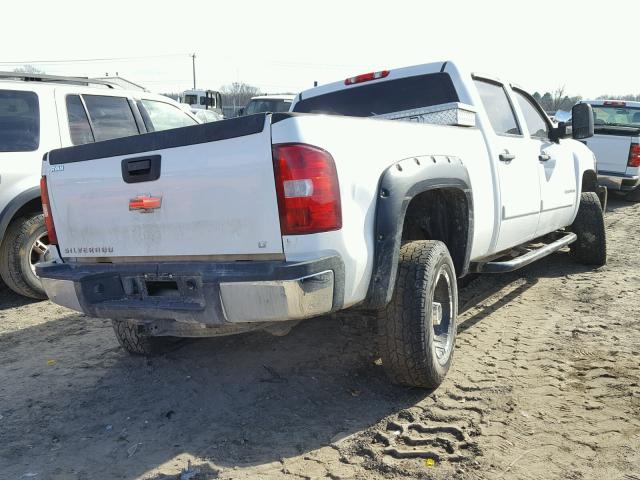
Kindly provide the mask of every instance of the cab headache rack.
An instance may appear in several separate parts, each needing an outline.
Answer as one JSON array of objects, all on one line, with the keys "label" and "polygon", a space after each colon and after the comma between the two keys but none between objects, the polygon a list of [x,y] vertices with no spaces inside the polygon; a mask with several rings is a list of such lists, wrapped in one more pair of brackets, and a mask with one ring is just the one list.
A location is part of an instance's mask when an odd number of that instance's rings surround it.
[{"label": "cab headache rack", "polygon": [[122,88],[121,86],[114,82],[102,79],[93,79],[86,77],[80,77],[62,76],[42,74],[17,72],[0,72],[0,79],[9,79],[26,81],[45,82],[52,82],[78,84],[87,86],[92,84],[105,86],[112,89],[117,88]]}]

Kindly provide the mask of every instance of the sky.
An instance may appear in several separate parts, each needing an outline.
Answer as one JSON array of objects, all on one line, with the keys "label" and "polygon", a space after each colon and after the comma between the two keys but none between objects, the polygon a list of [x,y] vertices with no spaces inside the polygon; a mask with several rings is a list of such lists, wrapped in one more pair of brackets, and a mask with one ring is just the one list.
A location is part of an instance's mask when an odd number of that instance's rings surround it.
[{"label": "sky", "polygon": [[340,80],[358,73],[452,59],[468,70],[490,74],[515,83],[528,90],[546,92],[565,85],[567,94],[593,97],[604,94],[640,94],[639,34],[628,20],[640,17],[639,0],[576,1],[572,0],[503,1],[499,0],[390,1],[330,0],[214,1],[181,1],[112,0],[108,2],[74,1],[28,1],[4,0],[0,34],[0,70],[10,70],[26,62],[51,74],[98,76],[119,74],[156,92],[180,92],[193,86],[191,53],[196,53],[196,87],[214,89],[237,80],[251,84],[268,93],[297,92],[319,84]]}]

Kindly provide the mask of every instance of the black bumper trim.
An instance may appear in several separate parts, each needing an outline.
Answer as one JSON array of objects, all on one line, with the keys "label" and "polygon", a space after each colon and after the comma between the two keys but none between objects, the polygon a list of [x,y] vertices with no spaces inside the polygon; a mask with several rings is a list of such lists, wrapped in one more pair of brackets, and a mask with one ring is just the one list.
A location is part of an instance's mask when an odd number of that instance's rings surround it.
[{"label": "black bumper trim", "polygon": [[[344,265],[339,257],[335,256],[312,261],[296,262],[268,261],[204,262],[164,262],[73,264],[38,264],[36,274],[45,279],[60,280],[73,282],[78,300],[84,312],[91,316],[111,318],[133,318],[147,320],[180,320],[211,325],[221,325],[226,323],[220,296],[220,282],[252,282],[297,279],[329,270],[334,271],[333,311],[341,309],[344,303]],[[174,282],[178,289],[173,296],[150,296],[146,286],[150,282]]]}]

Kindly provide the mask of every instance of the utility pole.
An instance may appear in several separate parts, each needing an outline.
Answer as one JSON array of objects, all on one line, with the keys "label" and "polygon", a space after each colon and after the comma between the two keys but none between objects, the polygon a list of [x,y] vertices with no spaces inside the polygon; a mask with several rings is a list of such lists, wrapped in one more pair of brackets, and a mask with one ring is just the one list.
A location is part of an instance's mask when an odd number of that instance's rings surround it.
[{"label": "utility pole", "polygon": [[195,62],[196,54],[194,53],[191,55],[192,59],[193,77],[193,88],[195,91],[196,87],[196,71]]}]

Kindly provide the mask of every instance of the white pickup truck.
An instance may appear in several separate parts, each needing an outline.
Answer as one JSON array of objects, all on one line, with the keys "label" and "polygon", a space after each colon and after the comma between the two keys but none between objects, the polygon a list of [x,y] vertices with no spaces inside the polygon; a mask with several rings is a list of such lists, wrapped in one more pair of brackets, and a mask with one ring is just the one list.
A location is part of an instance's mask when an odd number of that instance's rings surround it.
[{"label": "white pickup truck", "polygon": [[587,103],[593,107],[595,135],[584,143],[595,153],[597,159],[599,183],[612,190],[624,193],[627,200],[636,202],[640,201],[640,140],[640,102],[617,100],[586,100],[581,103]]},{"label": "white pickup truck", "polygon": [[[111,318],[120,344],[131,353],[149,354],[162,348],[168,337],[213,336],[261,328],[271,329],[349,308],[376,315],[381,361],[393,382],[433,388],[442,381],[451,363],[456,334],[457,279],[471,272],[509,272],[568,245],[579,262],[600,266],[606,262],[605,230],[597,188],[594,155],[582,143],[570,139],[564,125],[554,126],[528,92],[497,79],[466,73],[451,61],[365,74],[300,93],[288,113],[264,114],[52,151],[44,158],[42,190],[51,248],[37,271],[51,300],[92,316]],[[573,138],[586,138],[594,133],[591,107],[582,103],[573,109]]]}]

